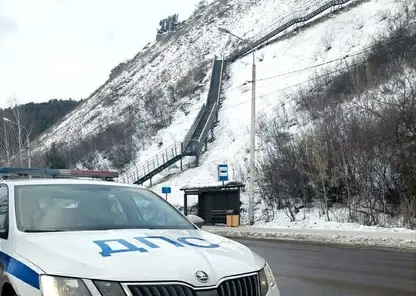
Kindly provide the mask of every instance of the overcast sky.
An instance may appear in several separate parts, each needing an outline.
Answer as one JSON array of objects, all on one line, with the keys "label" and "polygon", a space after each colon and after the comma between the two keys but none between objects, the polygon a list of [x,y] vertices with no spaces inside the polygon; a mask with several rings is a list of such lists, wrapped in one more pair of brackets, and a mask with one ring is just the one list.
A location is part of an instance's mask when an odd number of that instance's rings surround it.
[{"label": "overcast sky", "polygon": [[132,57],[149,42],[154,40],[159,21],[171,14],[178,13],[181,20],[188,18],[198,0],[0,0],[0,107],[6,107],[9,96],[16,96],[20,103],[47,101],[52,98],[65,99],[71,98],[76,99],[85,98],[106,80],[112,68],[124,60]]}]

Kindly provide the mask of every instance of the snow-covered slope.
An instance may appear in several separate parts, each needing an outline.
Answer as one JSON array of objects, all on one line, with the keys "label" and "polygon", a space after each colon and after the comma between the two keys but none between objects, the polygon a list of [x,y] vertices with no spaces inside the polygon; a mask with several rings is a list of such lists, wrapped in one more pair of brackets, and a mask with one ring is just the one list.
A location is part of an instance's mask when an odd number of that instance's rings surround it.
[{"label": "snow-covered slope", "polygon": [[[48,148],[52,142],[65,143],[73,146],[82,140],[92,137],[105,129],[112,124],[129,121],[128,110],[133,110],[136,116],[137,124],[140,130],[153,128],[147,123],[152,121],[145,109],[146,99],[150,91],[161,90],[167,97],[168,86],[174,86],[191,70],[197,67],[202,67],[207,73],[210,68],[210,64],[215,55],[227,55],[234,50],[240,41],[225,35],[219,31],[218,27],[225,27],[244,38],[251,39],[257,38],[290,17],[306,13],[328,0],[305,0],[301,1],[289,0],[260,0],[256,1],[222,0],[213,2],[208,8],[193,16],[183,24],[177,31],[154,42],[150,43],[135,56],[132,60],[127,62],[118,75],[110,79],[93,93],[82,105],[67,116],[56,126],[48,131],[33,144],[35,154]],[[201,96],[205,100],[205,93],[197,93],[190,96],[186,96],[174,104],[165,104],[165,100],[160,100],[160,105],[164,105],[164,113],[186,122],[181,132],[163,140],[166,148],[169,142],[182,140],[183,134],[190,125],[203,101],[199,100]],[[150,156],[144,151],[135,162],[139,162]],[[185,115],[181,107],[190,105],[189,114]],[[209,73],[201,83],[206,87],[209,80]],[[152,135],[152,131],[147,133],[138,133],[138,137]],[[153,141],[149,138],[148,143]]]},{"label": "snow-covered slope", "polygon": [[[398,0],[371,0],[363,3],[346,12],[331,16],[328,20],[319,23],[290,37],[257,51],[257,73],[258,77],[257,92],[257,112],[259,116],[270,113],[275,106],[280,106],[295,123],[292,128],[294,132],[310,123],[302,119],[302,115],[297,113],[294,109],[294,102],[288,98],[309,80],[313,74],[323,70],[323,67],[310,67],[354,54],[369,46],[371,41],[388,25],[384,17],[385,11],[395,12],[399,6]],[[170,202],[176,205],[183,205],[183,194],[179,189],[188,185],[204,185],[217,183],[217,164],[226,163],[230,166],[230,174],[231,180],[245,180],[245,168],[249,155],[249,136],[251,88],[250,84],[244,85],[251,77],[251,56],[246,57],[237,61],[230,66],[231,79],[224,86],[224,93],[225,99],[219,114],[220,123],[215,131],[216,139],[209,147],[208,151],[202,155],[200,167],[188,169],[182,172],[178,169],[162,172],[154,181],[161,181],[151,189],[160,194],[162,185],[168,185],[172,187],[172,194],[168,197]],[[177,118],[173,125],[159,132],[160,138],[178,138],[183,132],[185,123],[190,124],[186,119]],[[324,66],[339,67],[339,61]],[[151,149],[151,155],[157,152],[157,149]],[[292,72],[299,69],[305,69],[301,71]],[[247,196],[243,192],[243,200]]]}]

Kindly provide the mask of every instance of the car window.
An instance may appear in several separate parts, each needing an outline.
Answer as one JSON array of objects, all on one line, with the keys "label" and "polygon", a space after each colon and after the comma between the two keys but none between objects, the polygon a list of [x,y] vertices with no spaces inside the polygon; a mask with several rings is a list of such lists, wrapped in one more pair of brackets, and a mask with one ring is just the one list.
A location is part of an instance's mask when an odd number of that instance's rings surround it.
[{"label": "car window", "polygon": [[63,184],[53,185],[23,185],[15,187],[16,213],[17,226],[20,230],[30,232],[91,230],[114,229],[193,229],[194,227],[185,217],[159,196],[147,189],[122,186],[108,185],[73,184],[69,185]]},{"label": "car window", "polygon": [[170,215],[162,209],[161,209],[153,203],[151,201],[144,199],[135,199],[135,204],[140,212],[140,213],[142,217],[143,221],[146,221],[146,223],[152,223],[158,225],[162,225],[166,224],[175,223],[174,219],[174,216]]},{"label": "car window", "polygon": [[5,229],[6,227],[6,220],[8,212],[8,191],[6,186],[2,185],[0,185],[0,229]]}]

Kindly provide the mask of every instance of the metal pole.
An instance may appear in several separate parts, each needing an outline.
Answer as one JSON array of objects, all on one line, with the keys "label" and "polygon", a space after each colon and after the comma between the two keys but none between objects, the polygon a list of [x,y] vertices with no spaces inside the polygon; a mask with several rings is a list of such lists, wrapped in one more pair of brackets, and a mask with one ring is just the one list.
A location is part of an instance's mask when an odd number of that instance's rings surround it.
[{"label": "metal pole", "polygon": [[252,89],[251,112],[251,118],[250,141],[250,158],[249,191],[249,219],[250,225],[254,225],[254,193],[255,159],[255,132],[256,124],[255,126],[256,116],[255,110],[256,88],[256,67],[255,54],[255,50],[251,53],[253,54],[252,77]]},{"label": "metal pole", "polygon": [[4,134],[5,140],[5,146],[7,158],[7,166],[11,167],[10,166],[10,156],[9,147],[7,130],[5,121],[3,121]]},{"label": "metal pole", "polygon": [[[251,116],[250,143],[250,147],[249,182],[249,206],[248,210],[249,216],[249,221],[250,225],[254,225],[254,193],[255,159],[255,131],[256,127],[255,123],[256,119],[255,107],[256,91],[256,67],[255,54],[256,50],[252,47],[253,64],[252,67],[252,93]],[[249,44],[249,41],[234,34],[227,29],[222,27],[217,28],[222,32],[229,34]]]}]

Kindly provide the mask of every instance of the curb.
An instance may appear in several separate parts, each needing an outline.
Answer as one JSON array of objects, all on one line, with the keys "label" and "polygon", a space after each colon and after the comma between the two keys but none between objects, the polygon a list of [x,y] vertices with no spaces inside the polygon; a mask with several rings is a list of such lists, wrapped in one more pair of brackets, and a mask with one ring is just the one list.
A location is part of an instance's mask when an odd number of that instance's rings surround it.
[{"label": "curb", "polygon": [[342,235],[328,235],[314,234],[271,232],[257,232],[234,230],[234,231],[207,229],[203,230],[218,235],[233,239],[248,239],[267,240],[299,242],[307,243],[331,245],[343,247],[349,247],[379,249],[392,251],[416,253],[416,240],[409,240],[393,238],[377,238]]}]

